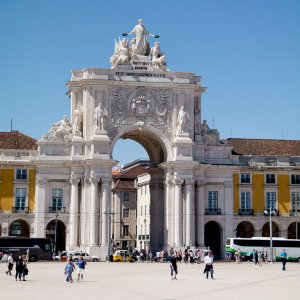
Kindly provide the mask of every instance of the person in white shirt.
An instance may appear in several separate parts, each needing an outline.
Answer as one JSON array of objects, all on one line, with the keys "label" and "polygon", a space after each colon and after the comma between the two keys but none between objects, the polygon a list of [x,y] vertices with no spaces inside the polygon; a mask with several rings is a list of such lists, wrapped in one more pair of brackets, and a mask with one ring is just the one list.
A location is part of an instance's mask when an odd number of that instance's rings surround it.
[{"label": "person in white shirt", "polygon": [[8,269],[6,272],[6,274],[11,276],[12,275],[11,272],[13,268],[13,263],[14,263],[12,255],[12,253],[9,253],[8,259],[7,263]]},{"label": "person in white shirt", "polygon": [[205,266],[204,273],[206,273],[206,277],[208,280],[208,275],[210,271],[211,279],[215,279],[213,277],[213,259],[211,253],[211,252],[210,250],[207,254],[207,256],[205,256],[204,260]]}]

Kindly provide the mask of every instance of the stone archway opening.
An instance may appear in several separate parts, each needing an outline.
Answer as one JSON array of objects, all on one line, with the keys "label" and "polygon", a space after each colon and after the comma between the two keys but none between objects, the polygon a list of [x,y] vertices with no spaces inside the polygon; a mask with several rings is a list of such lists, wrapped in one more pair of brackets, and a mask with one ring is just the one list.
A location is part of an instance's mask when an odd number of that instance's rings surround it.
[{"label": "stone archway opening", "polygon": [[[149,248],[154,250],[162,249],[164,245],[164,184],[165,174],[160,164],[167,161],[168,155],[167,150],[161,138],[152,131],[139,128],[134,128],[120,136],[112,142],[112,148],[116,145],[118,140],[122,139],[134,141],[144,148],[148,156],[148,166],[137,175],[134,180],[132,189],[124,184],[122,191],[120,181],[112,180],[116,183],[113,187],[113,198],[112,207],[116,212],[112,220],[112,237],[115,248],[120,248],[132,250],[136,247],[140,250]],[[128,217],[128,211],[132,209],[134,202],[136,203],[136,212],[134,218]],[[120,160],[114,156],[115,150],[112,155],[113,159]],[[124,180],[126,180],[126,174],[124,174]],[[130,199],[128,201],[124,197]],[[145,151],[142,155],[145,156]],[[126,172],[126,167],[123,171]],[[140,155],[137,159],[141,158]]]},{"label": "stone archway opening", "polygon": [[299,234],[300,228],[300,224],[298,222],[295,222],[291,223],[288,227],[288,239],[299,239],[300,233]]},{"label": "stone archway opening", "polygon": [[219,259],[221,256],[222,252],[221,245],[222,245],[221,240],[221,233],[222,229],[220,225],[217,222],[213,221],[209,221],[209,222],[205,224],[204,232],[205,246],[205,247],[209,247],[213,254],[215,258]]},{"label": "stone archway opening", "polygon": [[254,227],[252,223],[246,221],[242,221],[244,222],[239,223],[236,229],[236,237],[245,238],[250,238],[254,236]]},{"label": "stone archway opening", "polygon": [[[53,244],[55,253],[56,255],[59,251],[61,252],[65,250],[66,248],[66,228],[63,222],[59,220],[52,220],[47,224],[46,229],[46,238],[50,238]],[[55,242],[56,239],[56,244]]]},{"label": "stone archway opening", "polygon": [[19,236],[30,237],[30,228],[29,224],[26,221],[19,219],[12,222],[9,227],[9,236]]},{"label": "stone archway opening", "polygon": [[[262,228],[262,237],[270,237],[270,226],[269,222],[268,222],[264,224]],[[272,237],[279,237],[280,235],[280,231],[278,225],[274,222],[272,222]]]}]

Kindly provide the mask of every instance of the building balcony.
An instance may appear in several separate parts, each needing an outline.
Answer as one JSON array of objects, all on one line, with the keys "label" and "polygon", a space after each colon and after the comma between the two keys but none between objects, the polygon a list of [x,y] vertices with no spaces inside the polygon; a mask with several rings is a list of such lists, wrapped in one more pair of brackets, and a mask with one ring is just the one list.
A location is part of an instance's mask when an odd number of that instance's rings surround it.
[{"label": "building balcony", "polygon": [[49,213],[60,213],[65,214],[65,212],[66,208],[64,207],[49,207]]},{"label": "building balcony", "polygon": [[221,209],[213,208],[207,208],[205,212],[206,215],[221,215]]},{"label": "building balcony", "polygon": [[29,207],[18,206],[16,207],[12,207],[12,213],[18,213],[25,214],[29,213]]},{"label": "building balcony", "polygon": [[288,211],[290,212],[290,216],[292,216],[296,217],[300,216],[300,209],[296,209]]},{"label": "building balcony", "polygon": [[252,209],[238,209],[238,214],[241,215],[245,215],[249,216],[250,215],[254,215],[254,210]]},{"label": "building balcony", "polygon": [[[275,209],[271,209],[271,212],[275,212],[271,214],[273,215],[271,216],[279,216],[279,210]],[[265,216],[269,216],[270,209],[269,208],[265,208],[264,213]]]}]

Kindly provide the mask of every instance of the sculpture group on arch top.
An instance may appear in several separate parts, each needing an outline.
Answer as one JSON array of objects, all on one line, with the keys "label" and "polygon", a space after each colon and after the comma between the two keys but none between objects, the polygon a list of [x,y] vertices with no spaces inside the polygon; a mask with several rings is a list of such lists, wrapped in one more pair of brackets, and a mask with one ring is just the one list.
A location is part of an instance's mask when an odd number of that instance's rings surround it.
[{"label": "sculpture group on arch top", "polygon": [[[114,137],[120,127],[128,127],[134,125],[146,125],[154,127],[165,134],[174,134],[178,136],[189,135],[190,122],[191,120],[190,116],[183,106],[178,107],[175,132],[172,132],[172,127],[169,123],[168,118],[168,100],[171,96],[170,90],[158,88],[149,89],[140,87],[135,90],[123,88],[115,88],[109,97],[108,102],[110,106],[110,115],[105,105],[105,100],[95,104],[93,115],[93,130],[95,135],[106,135],[111,139]],[[143,20],[139,19],[137,24],[130,33],[123,33],[123,38],[119,38],[119,42],[115,41],[115,49],[113,54],[110,59],[111,69],[116,70],[137,69],[133,66],[147,64],[147,70],[164,73],[169,71],[167,67],[165,54],[160,49],[160,43],[156,41],[151,49],[148,37],[159,38],[159,35],[150,34],[143,24]],[[73,112],[72,125],[66,115],[59,122],[53,123],[49,131],[44,134],[41,141],[54,142],[69,142],[76,139],[83,139],[83,131],[84,109],[83,105],[78,104]],[[197,136],[196,142],[207,145],[221,145],[227,142],[220,139],[218,130],[210,128],[205,119],[201,125],[200,118],[201,109],[197,106],[194,111],[194,135]],[[124,36],[135,35],[130,41]]]}]

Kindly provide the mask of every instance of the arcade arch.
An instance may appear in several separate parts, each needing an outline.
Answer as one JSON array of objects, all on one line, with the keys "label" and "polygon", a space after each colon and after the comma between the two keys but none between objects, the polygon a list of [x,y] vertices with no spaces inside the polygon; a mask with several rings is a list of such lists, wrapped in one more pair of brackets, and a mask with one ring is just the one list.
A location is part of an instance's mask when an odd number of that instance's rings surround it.
[{"label": "arcade arch", "polygon": [[[59,251],[64,251],[66,248],[66,227],[62,221],[58,220],[52,220],[47,224],[46,229],[46,237],[51,239],[54,245],[54,250],[55,254]],[[55,245],[55,241],[56,239],[56,243]]]},{"label": "arcade arch", "polygon": [[247,221],[242,221],[244,222],[239,223],[236,229],[236,237],[245,238],[250,238],[254,236],[254,228],[253,224]]},{"label": "arcade arch", "polygon": [[[264,224],[262,228],[262,237],[270,237],[270,226],[269,222],[268,222]],[[280,231],[278,226],[277,223],[273,222],[272,223],[272,237],[279,237],[280,235]]]},{"label": "arcade arch", "polygon": [[214,221],[210,221],[205,224],[204,233],[205,247],[209,247],[213,254],[215,258],[220,258],[222,254],[222,251],[221,247],[222,243],[221,241],[222,235],[222,229],[221,225]]},{"label": "arcade arch", "polygon": [[[295,222],[291,223],[288,227],[288,239],[298,239],[300,235],[299,231],[300,229],[300,224],[298,222]],[[296,231],[296,227],[297,225],[297,229]]]},{"label": "arcade arch", "polygon": [[9,236],[19,236],[30,237],[30,225],[25,221],[21,219],[17,219],[10,224],[9,229]]}]

